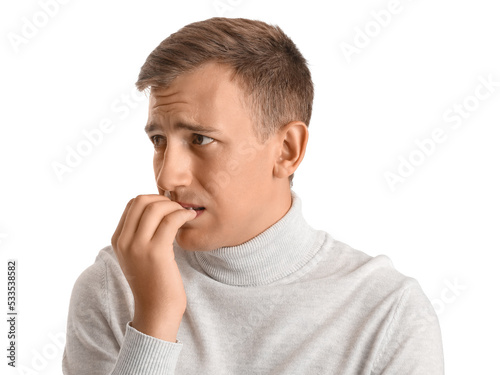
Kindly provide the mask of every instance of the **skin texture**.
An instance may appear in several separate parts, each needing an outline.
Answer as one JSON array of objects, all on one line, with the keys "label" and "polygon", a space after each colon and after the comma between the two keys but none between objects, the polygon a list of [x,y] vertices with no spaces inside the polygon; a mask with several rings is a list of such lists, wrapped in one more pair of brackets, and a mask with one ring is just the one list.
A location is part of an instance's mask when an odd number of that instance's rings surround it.
[{"label": "skin texture", "polygon": [[[295,172],[304,156],[308,138],[308,130],[304,122],[296,121],[286,124],[264,144],[260,144],[254,132],[253,120],[246,106],[243,93],[236,82],[231,79],[231,72],[226,66],[214,63],[207,63],[195,70],[177,77],[168,88],[152,88],[151,93],[147,129],[147,134],[152,140],[154,149],[153,166],[159,194],[140,195],[129,202],[112,239],[112,244],[122,269],[134,295],[135,311],[132,326],[148,335],[174,342],[186,305],[186,297],[181,277],[174,258],[173,247],[174,238],[185,251],[206,251],[225,246],[234,246],[244,243],[264,231],[282,218],[291,206],[291,194],[288,176]],[[178,123],[216,128],[220,133],[210,133],[177,128]],[[193,220],[193,212],[185,209],[178,202],[189,203],[206,208],[201,215]]]}]

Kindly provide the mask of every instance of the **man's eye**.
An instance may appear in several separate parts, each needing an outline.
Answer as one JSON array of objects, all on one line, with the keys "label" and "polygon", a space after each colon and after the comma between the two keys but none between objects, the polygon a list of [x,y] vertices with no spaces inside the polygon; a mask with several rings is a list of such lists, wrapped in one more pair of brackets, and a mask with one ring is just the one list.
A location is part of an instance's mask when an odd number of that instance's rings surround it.
[{"label": "man's eye", "polygon": [[[194,134],[194,141],[196,145],[200,145],[202,146],[204,145],[209,144],[214,141],[214,139],[200,134]],[[204,138],[210,141],[208,142],[203,143],[203,138]],[[201,143],[198,143],[199,142]]]},{"label": "man's eye", "polygon": [[159,148],[164,146],[165,140],[163,136],[157,135],[153,135],[155,136],[150,137],[151,141],[153,144],[155,148]]}]

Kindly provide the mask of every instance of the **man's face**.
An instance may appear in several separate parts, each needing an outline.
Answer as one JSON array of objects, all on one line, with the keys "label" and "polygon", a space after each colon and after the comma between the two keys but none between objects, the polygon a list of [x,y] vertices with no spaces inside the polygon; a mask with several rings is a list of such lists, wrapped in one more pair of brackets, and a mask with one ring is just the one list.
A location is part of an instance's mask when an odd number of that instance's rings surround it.
[{"label": "man's face", "polygon": [[[243,101],[243,94],[237,83],[230,80],[231,71],[227,68],[211,62],[194,71],[178,76],[168,88],[156,88],[151,91],[147,134],[152,140],[155,148],[153,165],[159,193],[177,202],[206,207],[197,218],[184,224],[177,233],[176,242],[185,250],[210,250],[224,246],[237,246],[259,234],[280,219],[290,208],[290,196],[288,178],[275,178],[273,168],[279,157],[281,143],[278,133],[264,144],[259,144],[253,130],[253,121]],[[214,132],[191,128],[195,127],[214,128]]]}]

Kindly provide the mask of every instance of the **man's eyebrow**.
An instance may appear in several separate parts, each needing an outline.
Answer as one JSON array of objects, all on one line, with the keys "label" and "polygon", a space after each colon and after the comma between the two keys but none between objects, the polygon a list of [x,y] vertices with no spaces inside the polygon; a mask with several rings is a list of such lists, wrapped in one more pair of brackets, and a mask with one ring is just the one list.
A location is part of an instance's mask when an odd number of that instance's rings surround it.
[{"label": "man's eyebrow", "polygon": [[[177,122],[174,126],[174,129],[177,130],[184,129],[189,131],[206,133],[217,134],[219,135],[223,133],[218,129],[212,127],[204,126],[196,124],[190,124],[181,122]],[[162,129],[162,126],[155,123],[150,123],[145,126],[144,130],[147,134],[156,130]]]}]

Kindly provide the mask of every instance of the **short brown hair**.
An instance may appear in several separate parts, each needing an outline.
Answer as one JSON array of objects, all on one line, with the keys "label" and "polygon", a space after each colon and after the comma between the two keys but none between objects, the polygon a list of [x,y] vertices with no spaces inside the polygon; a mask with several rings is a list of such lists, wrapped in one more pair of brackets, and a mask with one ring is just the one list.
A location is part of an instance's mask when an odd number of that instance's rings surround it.
[{"label": "short brown hair", "polygon": [[[248,104],[255,122],[254,130],[259,142],[264,143],[283,126],[292,121],[302,121],[308,126],[311,119],[314,90],[310,72],[307,66],[307,62],[291,39],[277,26],[273,26],[260,21],[238,18],[228,18],[216,17],[185,26],[162,41],[150,54],[141,68],[136,86],[140,92],[149,87],[167,87],[179,75],[191,71],[205,63],[213,61],[229,66],[233,71],[235,78],[246,95]],[[292,186],[293,174],[288,178]]]}]

